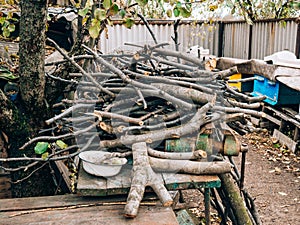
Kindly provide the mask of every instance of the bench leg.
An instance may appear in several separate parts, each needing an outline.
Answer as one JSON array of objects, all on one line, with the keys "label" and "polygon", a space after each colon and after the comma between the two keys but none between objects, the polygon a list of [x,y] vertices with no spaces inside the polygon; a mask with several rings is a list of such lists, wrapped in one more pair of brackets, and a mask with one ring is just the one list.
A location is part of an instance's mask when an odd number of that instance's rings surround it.
[{"label": "bench leg", "polygon": [[205,215],[206,225],[210,225],[211,224],[210,217],[210,188],[206,188],[204,189],[204,193],[205,209]]}]

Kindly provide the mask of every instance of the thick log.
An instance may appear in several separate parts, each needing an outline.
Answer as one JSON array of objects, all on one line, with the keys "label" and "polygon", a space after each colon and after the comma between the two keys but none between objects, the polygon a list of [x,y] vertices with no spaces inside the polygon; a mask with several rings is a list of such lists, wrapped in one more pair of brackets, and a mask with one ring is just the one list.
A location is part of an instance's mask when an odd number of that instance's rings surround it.
[{"label": "thick log", "polygon": [[205,151],[201,150],[199,150],[191,152],[164,152],[155,150],[149,147],[148,148],[148,154],[151,156],[158,158],[168,159],[179,160],[185,160],[196,159],[200,159],[207,158],[207,154]]},{"label": "thick log", "polygon": [[143,197],[146,186],[151,186],[154,191],[158,196],[164,206],[172,206],[173,202],[172,198],[167,190],[164,185],[162,178],[157,174],[153,171],[149,163],[147,151],[147,146],[145,142],[140,142],[132,145],[133,163],[133,171],[132,169],[133,177],[131,182],[131,186],[129,194],[128,193],[127,203],[125,207],[124,212],[125,217],[130,218],[135,218],[137,215],[140,203]]},{"label": "thick log", "polygon": [[211,162],[202,162],[186,160],[178,160],[162,159],[151,157],[149,157],[149,161],[151,166],[155,171],[160,172],[174,172],[185,173],[201,175],[207,175],[218,174],[229,173],[231,170],[231,164],[227,162],[223,161]]},{"label": "thick log", "polygon": [[211,101],[214,97],[215,96],[211,94],[207,94],[203,92],[189,88],[178,86],[180,85],[173,85],[161,83],[154,83],[150,84],[172,95],[185,100],[188,100],[199,103],[204,104]]},{"label": "thick log", "polygon": [[221,186],[228,198],[229,202],[230,205],[233,210],[238,225],[252,225],[251,219],[248,214],[244,201],[240,194],[240,191],[234,181],[230,174],[220,174],[219,177],[221,181]]}]

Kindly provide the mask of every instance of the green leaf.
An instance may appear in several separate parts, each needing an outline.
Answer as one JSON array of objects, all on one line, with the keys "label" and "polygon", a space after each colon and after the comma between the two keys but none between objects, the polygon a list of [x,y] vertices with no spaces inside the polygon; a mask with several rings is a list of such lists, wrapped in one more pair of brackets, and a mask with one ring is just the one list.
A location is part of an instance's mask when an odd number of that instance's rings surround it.
[{"label": "green leaf", "polygon": [[11,32],[15,31],[15,25],[13,24],[11,24],[8,26],[8,30]]},{"label": "green leaf", "polygon": [[236,8],[234,6],[231,10],[231,15],[234,15],[236,11]]},{"label": "green leaf", "polygon": [[176,7],[181,8],[182,7],[182,3],[179,1],[176,2]]},{"label": "green leaf", "polygon": [[119,14],[123,19],[125,17],[126,13],[127,12],[123,9],[121,9],[119,13]]},{"label": "green leaf", "polygon": [[172,17],[172,10],[170,9],[168,9],[166,13],[168,17]]},{"label": "green leaf", "polygon": [[38,142],[35,147],[34,150],[36,154],[42,154],[47,151],[49,143],[47,142]]},{"label": "green leaf", "polygon": [[99,36],[100,30],[100,21],[96,19],[93,19],[92,22],[91,26],[89,28],[89,33],[91,37],[95,39],[96,38]]},{"label": "green leaf", "polygon": [[44,160],[48,158],[49,154],[50,153],[46,152],[42,154],[41,158]]},{"label": "green leaf", "polygon": [[5,20],[7,19],[4,17],[0,17],[0,24],[3,25]]},{"label": "green leaf", "polygon": [[131,29],[130,28],[134,25],[134,20],[131,18],[126,18],[124,21],[123,25],[127,28]]},{"label": "green leaf", "polygon": [[61,149],[64,149],[68,147],[68,145],[61,140],[57,140],[56,143]]},{"label": "green leaf", "polygon": [[148,2],[148,0],[136,0],[137,3],[141,6],[145,6]]},{"label": "green leaf", "polygon": [[174,16],[177,17],[180,15],[180,11],[176,6],[173,10]]},{"label": "green leaf", "polygon": [[0,66],[0,79],[9,80],[13,80],[19,78],[16,76],[7,69],[5,68],[1,68]]},{"label": "green leaf", "polygon": [[103,4],[102,2],[104,8],[107,9],[109,9],[111,7],[112,3],[112,1],[110,0],[103,0]]},{"label": "green leaf", "polygon": [[79,16],[84,17],[86,16],[89,10],[89,8],[87,7],[83,9],[80,9],[78,12],[78,14]]},{"label": "green leaf", "polygon": [[95,19],[100,20],[100,21],[106,19],[106,10],[97,8],[94,12]]},{"label": "green leaf", "polygon": [[116,15],[119,11],[119,9],[118,5],[114,3],[111,7],[110,10],[110,11],[112,15]]},{"label": "green leaf", "polygon": [[183,7],[181,8],[180,9],[180,14],[185,18],[187,18],[191,16],[191,11],[189,11],[185,8]]},{"label": "green leaf", "polygon": [[2,33],[4,37],[8,38],[10,36],[10,32],[7,28],[3,27],[2,30],[3,32]]}]

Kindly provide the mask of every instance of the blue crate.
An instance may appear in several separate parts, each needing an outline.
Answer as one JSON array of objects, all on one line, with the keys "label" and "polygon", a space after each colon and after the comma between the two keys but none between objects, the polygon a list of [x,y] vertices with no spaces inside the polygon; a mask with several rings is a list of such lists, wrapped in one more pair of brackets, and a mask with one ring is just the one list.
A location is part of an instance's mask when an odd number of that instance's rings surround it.
[{"label": "blue crate", "polygon": [[263,101],[269,103],[270,105],[274,105],[295,104],[300,104],[300,92],[291,88],[290,88],[284,84],[279,82],[280,81],[272,81],[265,77],[260,75],[255,74],[256,80],[254,81],[253,92],[250,94],[253,96],[260,96],[265,95],[267,98]]}]

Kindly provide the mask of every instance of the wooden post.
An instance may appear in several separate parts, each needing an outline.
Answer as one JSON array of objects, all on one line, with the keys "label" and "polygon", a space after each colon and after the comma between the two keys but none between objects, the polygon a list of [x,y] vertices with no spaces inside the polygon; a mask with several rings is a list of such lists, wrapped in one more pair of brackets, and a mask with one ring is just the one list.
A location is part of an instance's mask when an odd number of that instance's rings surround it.
[{"label": "wooden post", "polygon": [[223,22],[219,22],[219,30],[218,45],[218,57],[223,57],[224,55],[224,30],[225,24]]},{"label": "wooden post", "polygon": [[298,24],[297,27],[297,32],[296,41],[295,54],[298,59],[300,58],[300,19],[297,19],[296,22]]},{"label": "wooden post", "polygon": [[209,188],[205,188],[204,190],[204,194],[205,208],[205,220],[206,225],[210,225],[211,224],[210,217],[210,190]]}]

